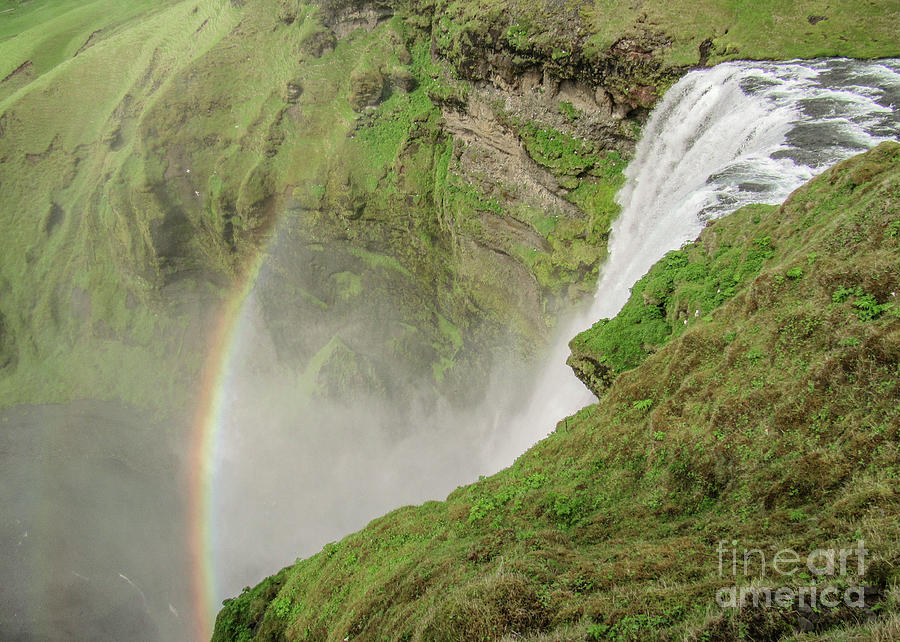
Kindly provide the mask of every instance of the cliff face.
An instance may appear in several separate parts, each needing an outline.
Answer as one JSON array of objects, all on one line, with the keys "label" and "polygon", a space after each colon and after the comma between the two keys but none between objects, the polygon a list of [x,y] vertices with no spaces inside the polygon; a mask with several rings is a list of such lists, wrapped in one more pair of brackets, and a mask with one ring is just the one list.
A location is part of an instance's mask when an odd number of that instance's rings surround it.
[{"label": "cliff face", "polygon": [[[895,296],[900,287],[900,144],[888,143],[835,167],[792,194],[781,207],[748,207],[711,225],[693,245],[667,255],[641,282],[620,315],[578,337],[572,346],[609,369],[600,402],[559,423],[556,431],[501,473],[455,491],[444,501],[399,509],[226,602],[217,619],[214,640],[357,639],[780,639],[801,631],[869,640],[896,635],[900,547],[896,477],[900,423],[900,307]],[[866,586],[860,603],[814,609],[795,597],[774,608],[719,609],[716,590],[762,577],[761,572],[734,578],[715,561],[721,541],[767,554],[790,548],[804,558],[814,549],[843,548],[862,539],[869,548],[863,570],[818,577],[817,587]],[[747,277],[712,298],[719,276],[737,269]],[[796,595],[813,577],[791,574],[776,579]],[[657,330],[647,335],[638,318],[656,319]],[[614,331],[621,337],[622,352],[611,351]],[[683,312],[701,308],[702,317]]]},{"label": "cliff face", "polygon": [[[0,230],[11,248],[0,269],[1,391],[8,404],[111,395],[148,406],[183,398],[197,372],[206,339],[206,320],[260,249],[278,233],[303,249],[302,258],[285,258],[281,274],[303,275],[269,293],[269,322],[284,361],[319,368],[307,377],[322,396],[388,389],[398,359],[410,374],[457,398],[476,393],[493,351],[502,346],[527,354],[542,342],[557,313],[592,289],[616,206],[612,199],[648,109],[668,85],[688,68],[736,56],[878,55],[890,52],[890,8],[870,4],[732,9],[708,1],[674,9],[671,3],[559,6],[545,3],[327,2],[316,5],[287,0],[172,2],[161,3],[96,2],[71,14],[71,7],[19,4],[0,41],[0,151],[6,179],[0,182]],[[304,340],[285,329],[288,319],[300,317],[318,330]],[[391,310],[390,328],[372,324],[371,306]]]},{"label": "cliff face", "polygon": [[[269,259],[276,282],[261,295],[280,359],[306,372],[316,394],[339,398],[354,391],[380,394],[423,380],[454,398],[476,393],[496,349],[511,346],[524,356],[541,344],[556,313],[591,289],[615,207],[612,199],[643,112],[630,121],[605,102],[597,109],[594,87],[542,76],[537,68],[515,87],[484,82],[441,59],[430,25],[410,19],[412,6],[323,5],[258,0],[247,3],[170,3],[102,13],[98,2],[86,16],[64,13],[2,42],[8,75],[0,87],[3,102],[0,147],[7,178],[0,183],[3,232],[11,246],[1,288],[3,395],[9,404],[113,395],[142,405],[181,404],[202,359],[208,317],[268,243],[292,246]],[[68,40],[48,57],[41,32],[65,27]],[[300,317],[308,329],[301,337],[288,326]]]}]

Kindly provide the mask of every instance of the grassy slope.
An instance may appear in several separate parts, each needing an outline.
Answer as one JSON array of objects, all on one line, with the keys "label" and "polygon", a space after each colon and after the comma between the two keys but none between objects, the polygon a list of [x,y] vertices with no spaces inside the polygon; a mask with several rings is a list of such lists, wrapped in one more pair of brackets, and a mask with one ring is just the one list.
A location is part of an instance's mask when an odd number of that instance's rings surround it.
[{"label": "grassy slope", "polygon": [[[399,509],[227,602],[218,619],[215,639],[502,639],[667,639],[691,636],[697,639],[814,639],[793,632],[799,616],[794,608],[721,612],[714,605],[715,590],[733,581],[717,575],[716,542],[724,539],[771,552],[787,546],[803,553],[865,539],[871,553],[863,582],[880,590],[879,619],[866,623],[847,610],[810,615],[821,639],[894,639],[900,630],[900,516],[898,431],[900,427],[900,308],[893,294],[900,290],[900,145],[889,143],[835,167],[796,192],[779,208],[750,208],[712,224],[691,248],[669,255],[660,265],[680,265],[673,292],[691,307],[710,301],[710,257],[739,256],[765,238],[766,253],[718,304],[714,302],[643,363],[621,374],[600,401],[560,423],[556,431],[499,474],[453,492],[446,501]],[[806,572],[783,581],[801,586],[815,580]],[[638,291],[629,305],[649,306]]]},{"label": "grassy slope", "polygon": [[469,57],[479,43],[489,42],[508,47],[524,60],[531,58],[552,60],[560,70],[601,64],[617,46],[633,53],[634,60],[650,53],[664,67],[694,65],[699,61],[701,44],[709,39],[708,60],[712,63],[733,59],[779,59],[836,56],[871,58],[887,55],[897,46],[894,25],[900,17],[897,4],[886,0],[874,1],[854,0],[837,4],[821,0],[798,2],[727,0],[701,0],[693,2],[654,0],[637,3],[609,0],[563,4],[550,0],[530,0],[526,2],[499,0],[475,4],[459,0],[427,0],[412,3],[412,7],[436,6],[436,44],[443,55],[457,63],[465,61],[477,66]]},{"label": "grassy slope", "polygon": [[729,0],[724,1],[708,0],[686,3],[657,0],[623,10],[621,4],[603,0],[596,0],[583,13],[596,34],[590,43],[602,48],[610,44],[626,29],[641,24],[653,30],[663,31],[673,39],[673,46],[665,53],[665,61],[674,64],[691,64],[701,43],[708,38],[713,40],[710,59],[712,63],[730,59],[782,59],[796,57],[844,56],[860,58],[880,57],[897,40],[890,25],[900,19],[900,7],[889,1],[832,3],[824,1],[796,2]]},{"label": "grassy slope", "polygon": [[[765,204],[744,208],[730,217],[728,226],[714,226],[706,229],[696,243],[686,245],[679,250],[669,253],[633,286],[631,298],[615,318],[598,320],[593,327],[577,335],[570,343],[572,354],[568,361],[582,380],[599,396],[617,375],[638,365],[651,353],[670,340],[686,331],[690,323],[701,317],[706,321],[711,311],[736,294],[738,290],[757,275],[765,261],[777,256],[769,236],[751,236],[762,216],[770,213],[774,208]],[[802,278],[803,268],[799,268],[790,278]],[[816,256],[810,256],[809,265],[815,264]]]},{"label": "grassy slope", "polygon": [[[34,60],[26,79],[0,102],[0,159],[3,179],[0,183],[0,233],[4,240],[4,256],[0,269],[0,310],[8,375],[0,379],[0,397],[4,404],[55,401],[83,397],[145,401],[148,388],[177,401],[198,365],[200,345],[188,346],[179,341],[197,315],[170,311],[159,295],[159,270],[149,229],[164,214],[146,191],[147,168],[136,161],[144,153],[138,123],[166,88],[173,73],[201,55],[233,26],[237,13],[221,3],[122,3],[99,0],[89,3],[27,3],[11,15],[41,22],[0,42],[0,69],[19,68],[24,60]],[[166,354],[183,356],[185,368],[155,366]],[[209,296],[202,285],[193,290],[196,297]],[[4,29],[16,30],[15,22],[2,24]],[[90,46],[72,57],[90,38]]]},{"label": "grassy slope", "polygon": [[13,55],[7,50],[0,60],[0,78],[6,78],[25,61],[33,63],[29,75],[33,77],[39,76],[74,56],[85,45],[92,34],[98,39],[126,27],[132,19],[145,16],[152,8],[164,8],[173,2],[156,3],[146,0],[127,3],[112,3],[101,0],[86,2],[71,0],[50,3],[33,1],[25,3],[11,2],[7,0],[0,9],[5,11],[0,19],[0,42],[16,47]]}]

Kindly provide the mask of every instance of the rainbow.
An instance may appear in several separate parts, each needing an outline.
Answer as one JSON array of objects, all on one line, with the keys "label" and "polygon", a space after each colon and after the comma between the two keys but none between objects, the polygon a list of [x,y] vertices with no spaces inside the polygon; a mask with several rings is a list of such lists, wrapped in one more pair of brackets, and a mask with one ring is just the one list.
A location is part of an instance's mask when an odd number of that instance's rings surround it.
[{"label": "rainbow", "polygon": [[242,271],[242,276],[224,303],[209,341],[208,356],[201,375],[199,397],[191,428],[192,440],[189,461],[194,463],[189,473],[188,487],[190,491],[188,513],[189,549],[191,564],[194,639],[207,641],[211,638],[212,626],[217,610],[216,596],[221,594],[217,591],[214,563],[214,468],[223,420],[224,403],[229,389],[229,374],[241,333],[244,304],[258,277],[266,253],[264,247]]}]

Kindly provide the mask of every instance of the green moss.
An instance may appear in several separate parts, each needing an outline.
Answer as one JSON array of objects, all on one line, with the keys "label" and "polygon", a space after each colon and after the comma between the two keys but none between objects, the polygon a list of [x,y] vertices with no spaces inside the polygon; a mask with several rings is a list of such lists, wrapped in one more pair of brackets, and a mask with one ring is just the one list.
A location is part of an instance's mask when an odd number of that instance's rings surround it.
[{"label": "green moss", "polygon": [[568,119],[570,123],[574,123],[581,115],[581,111],[576,108],[569,101],[561,101],[559,104],[559,112]]},{"label": "green moss", "polygon": [[600,162],[600,158],[594,151],[592,147],[568,134],[549,128],[541,127],[531,123],[526,123],[521,126],[520,133],[525,149],[534,160],[558,176],[576,176],[584,173],[594,168]]},{"label": "green moss", "polygon": [[411,276],[411,273],[397,261],[394,257],[369,251],[361,248],[353,247],[348,251],[353,255],[361,259],[368,265],[370,269],[385,269],[395,271],[405,276]]},{"label": "green moss", "polygon": [[336,282],[336,287],[338,296],[345,300],[355,297],[361,294],[363,288],[360,276],[351,272],[340,272],[332,276]]},{"label": "green moss", "polygon": [[432,344],[440,359],[432,364],[432,372],[435,382],[439,384],[444,380],[445,373],[455,365],[454,359],[464,347],[464,342],[460,329],[443,316],[438,314],[438,327],[441,333],[438,341]]},{"label": "green moss", "polygon": [[662,345],[685,331],[693,323],[701,322],[758,274],[767,260],[773,260],[778,254],[770,236],[753,237],[753,230],[763,218],[776,215],[776,207],[753,205],[740,211],[706,229],[698,241],[668,254],[634,285],[631,297],[616,318],[600,320],[590,329],[581,333],[571,341],[574,359],[588,359],[610,370],[610,375],[614,376],[637,366]]}]

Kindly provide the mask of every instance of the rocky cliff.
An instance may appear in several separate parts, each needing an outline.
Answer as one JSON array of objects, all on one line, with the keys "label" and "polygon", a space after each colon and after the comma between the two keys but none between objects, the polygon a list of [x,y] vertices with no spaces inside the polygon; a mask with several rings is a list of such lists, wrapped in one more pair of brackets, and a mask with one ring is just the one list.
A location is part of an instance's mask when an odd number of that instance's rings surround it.
[{"label": "rocky cliff", "polygon": [[[95,3],[83,8],[21,3],[1,36],[0,133],[2,233],[10,245],[0,281],[2,388],[7,403],[114,395],[146,406],[160,403],[148,391],[166,390],[169,401],[191,390],[208,336],[207,319],[278,232],[304,251],[278,268],[300,281],[273,290],[268,321],[285,362],[322,365],[309,378],[325,396],[389,388],[398,359],[414,381],[425,379],[450,397],[478,395],[477,373],[490,371],[493,351],[510,347],[526,356],[543,342],[556,316],[592,289],[616,207],[613,197],[649,106],[685,69],[739,56],[880,55],[891,48],[889,4],[734,8],[711,1],[673,9],[672,3],[565,6],[553,3],[329,2],[205,0],[199,3]],[[302,338],[285,329],[288,319],[301,316],[318,332]],[[371,327],[369,305],[391,310],[391,327]]]}]

